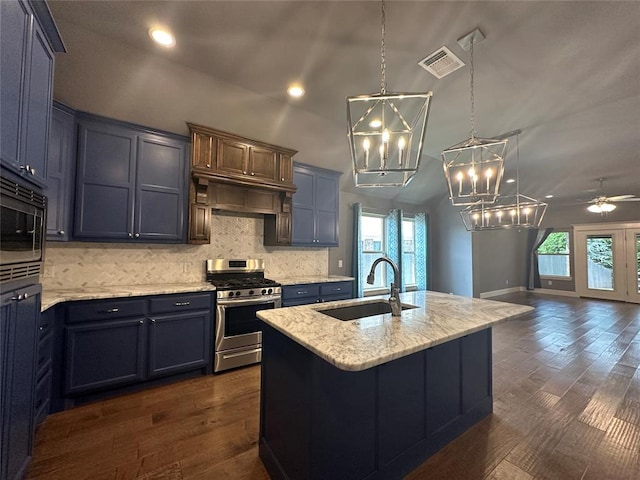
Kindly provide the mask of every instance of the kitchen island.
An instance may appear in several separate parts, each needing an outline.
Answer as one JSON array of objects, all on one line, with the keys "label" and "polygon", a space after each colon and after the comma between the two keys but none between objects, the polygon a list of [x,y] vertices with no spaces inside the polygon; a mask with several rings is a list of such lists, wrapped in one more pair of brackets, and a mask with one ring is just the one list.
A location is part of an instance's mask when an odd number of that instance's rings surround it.
[{"label": "kitchen island", "polygon": [[492,377],[491,326],[533,311],[532,307],[422,291],[400,294],[403,306],[416,307],[403,310],[400,319],[388,313],[343,321],[321,312],[343,307],[359,307],[386,299],[377,297],[262,311],[257,314],[264,321],[261,387],[260,456],[272,479],[362,479],[373,480],[401,478],[438,450],[492,412]]}]

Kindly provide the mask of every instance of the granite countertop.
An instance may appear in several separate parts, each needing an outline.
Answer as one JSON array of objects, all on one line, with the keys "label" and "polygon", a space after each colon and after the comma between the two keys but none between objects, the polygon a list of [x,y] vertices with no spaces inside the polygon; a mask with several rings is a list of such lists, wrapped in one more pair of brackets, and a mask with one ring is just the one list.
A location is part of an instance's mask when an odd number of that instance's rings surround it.
[{"label": "granite countertop", "polygon": [[355,277],[341,276],[299,276],[295,277],[285,277],[273,278],[283,286],[316,283],[323,283],[345,281],[353,281]]},{"label": "granite countertop", "polygon": [[95,287],[88,287],[69,289],[43,289],[41,305],[41,310],[43,311],[59,303],[70,301],[88,300],[125,297],[181,293],[203,291],[215,291],[215,287],[209,283],[203,282],[196,283],[168,284],[107,286]]},{"label": "granite countertop", "polygon": [[417,306],[418,308],[403,310],[401,318],[393,318],[390,313],[348,321],[342,321],[319,312],[326,309],[387,300],[388,296],[379,296],[277,309],[259,311],[257,317],[341,370],[354,371],[364,370],[487,328],[502,322],[533,311],[533,307],[482,299],[472,298],[427,291],[419,291],[400,294],[401,303]]}]

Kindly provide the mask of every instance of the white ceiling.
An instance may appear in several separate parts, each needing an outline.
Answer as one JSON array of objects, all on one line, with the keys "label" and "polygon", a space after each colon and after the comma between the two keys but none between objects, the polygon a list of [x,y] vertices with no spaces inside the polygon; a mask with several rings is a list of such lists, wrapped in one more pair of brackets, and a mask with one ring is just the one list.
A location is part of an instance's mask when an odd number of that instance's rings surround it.
[{"label": "white ceiling", "polygon": [[[438,81],[416,63],[444,44],[468,64],[469,56],[455,41],[478,26],[487,38],[475,47],[475,114],[478,136],[490,137],[521,128],[519,165],[522,193],[540,198],[553,193],[552,205],[595,197],[599,177],[605,177],[605,194],[640,194],[640,2],[578,1],[561,2],[505,1],[481,2],[387,1],[386,50],[388,91],[434,91],[421,169],[409,187],[375,190],[374,194],[410,203],[422,204],[443,196],[446,189],[439,151],[470,137],[469,65]],[[199,71],[223,81],[304,110],[320,117],[327,128],[309,132],[329,145],[338,145],[340,154],[322,160],[322,167],[345,170],[343,189],[352,183],[346,139],[346,96],[380,91],[380,1],[66,1],[48,0],[58,24],[70,23]],[[177,46],[170,51],[151,44],[146,31],[153,25],[166,25],[177,37]],[[298,79],[305,85],[306,95],[296,102],[286,98],[287,83]],[[516,152],[511,148],[507,161],[507,176],[515,176]],[[336,138],[336,126],[345,134]]]}]

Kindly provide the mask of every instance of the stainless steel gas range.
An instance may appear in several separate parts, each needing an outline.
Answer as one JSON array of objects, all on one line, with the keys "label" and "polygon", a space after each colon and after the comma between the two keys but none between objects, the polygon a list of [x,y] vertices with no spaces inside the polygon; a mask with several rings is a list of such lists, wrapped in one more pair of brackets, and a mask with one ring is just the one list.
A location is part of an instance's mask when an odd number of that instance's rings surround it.
[{"label": "stainless steel gas range", "polygon": [[214,373],[237,367],[260,362],[262,340],[261,323],[256,314],[259,310],[277,308],[281,306],[281,288],[279,283],[264,277],[264,261],[260,259],[211,259],[206,261],[206,279],[216,287],[217,295],[214,347]]}]

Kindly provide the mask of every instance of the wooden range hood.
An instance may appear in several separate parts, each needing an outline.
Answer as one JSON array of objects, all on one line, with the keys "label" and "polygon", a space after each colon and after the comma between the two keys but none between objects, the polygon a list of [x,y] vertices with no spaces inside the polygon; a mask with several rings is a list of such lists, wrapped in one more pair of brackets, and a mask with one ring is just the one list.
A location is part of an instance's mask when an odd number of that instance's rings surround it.
[{"label": "wooden range hood", "polygon": [[291,200],[297,186],[293,183],[293,157],[297,151],[198,125],[188,123],[191,134],[191,179],[189,195],[189,243],[204,244],[210,242],[210,218],[212,209],[237,212],[265,214],[265,245],[289,245],[291,240]]}]

